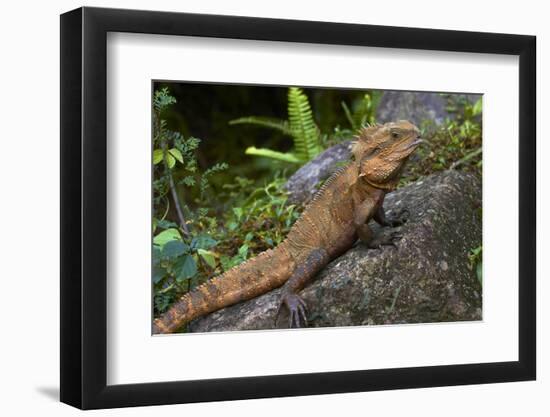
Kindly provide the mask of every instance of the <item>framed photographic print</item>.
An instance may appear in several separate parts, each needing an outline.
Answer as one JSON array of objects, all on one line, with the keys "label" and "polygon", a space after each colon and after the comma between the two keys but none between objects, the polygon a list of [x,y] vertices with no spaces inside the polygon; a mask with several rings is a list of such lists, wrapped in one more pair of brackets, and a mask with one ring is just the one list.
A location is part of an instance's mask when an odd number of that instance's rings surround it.
[{"label": "framed photographic print", "polygon": [[61,401],[85,409],[531,380],[536,376],[535,327],[535,38],[528,36],[227,16],[90,8],[82,8],[61,15]]}]

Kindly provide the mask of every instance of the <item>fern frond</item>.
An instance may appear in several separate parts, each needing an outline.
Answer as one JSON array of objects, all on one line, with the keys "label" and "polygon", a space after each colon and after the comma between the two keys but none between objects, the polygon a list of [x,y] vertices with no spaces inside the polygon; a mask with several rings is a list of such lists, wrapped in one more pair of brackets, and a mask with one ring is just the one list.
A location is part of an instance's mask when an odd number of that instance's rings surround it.
[{"label": "fern frond", "polygon": [[245,154],[265,157],[282,161],[292,163],[299,163],[303,162],[301,159],[297,158],[295,154],[290,153],[286,153],[280,152],[265,148],[257,148],[252,146],[247,148]]},{"label": "fern frond", "polygon": [[274,118],[258,116],[250,116],[236,119],[229,121],[229,125],[246,124],[250,124],[257,125],[274,129],[281,131],[283,134],[291,136],[292,134],[289,125],[287,121]]},{"label": "fern frond", "polygon": [[321,152],[320,137],[319,130],[314,121],[312,111],[307,97],[300,88],[290,86],[288,94],[288,111],[290,128],[294,140],[296,157],[303,161],[307,161],[312,159]]}]

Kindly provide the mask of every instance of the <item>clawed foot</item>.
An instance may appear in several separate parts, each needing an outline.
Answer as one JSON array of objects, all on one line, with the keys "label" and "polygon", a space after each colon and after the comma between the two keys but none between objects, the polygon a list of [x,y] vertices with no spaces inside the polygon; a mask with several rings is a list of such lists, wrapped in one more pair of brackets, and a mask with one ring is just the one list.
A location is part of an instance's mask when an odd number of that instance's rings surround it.
[{"label": "clawed foot", "polygon": [[276,315],[275,319],[275,323],[276,323],[283,305],[287,305],[286,306],[289,312],[289,328],[294,328],[307,327],[307,306],[305,302],[297,294],[287,293],[282,295],[281,299]]},{"label": "clawed foot", "polygon": [[398,214],[391,218],[387,220],[387,226],[396,227],[403,225],[409,219],[410,215],[410,213],[408,209],[404,208],[400,210]]},{"label": "clawed foot", "polygon": [[397,249],[396,242],[399,241],[403,236],[398,231],[394,231],[389,233],[385,233],[378,236],[370,242],[369,241],[368,247],[371,249],[380,249],[384,246],[392,246]]}]

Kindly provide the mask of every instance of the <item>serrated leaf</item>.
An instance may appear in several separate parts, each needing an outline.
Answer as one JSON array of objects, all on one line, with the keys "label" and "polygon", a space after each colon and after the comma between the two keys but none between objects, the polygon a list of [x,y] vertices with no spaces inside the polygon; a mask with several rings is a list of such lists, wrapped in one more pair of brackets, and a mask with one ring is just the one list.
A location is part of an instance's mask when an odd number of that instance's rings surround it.
[{"label": "serrated leaf", "polygon": [[175,166],[176,160],[170,153],[167,153],[166,156],[166,162],[169,168],[171,169]]},{"label": "serrated leaf", "polygon": [[162,256],[165,258],[174,258],[179,256],[187,252],[189,248],[186,244],[179,240],[171,240],[166,243],[162,249]]},{"label": "serrated leaf", "polygon": [[219,255],[214,252],[202,249],[198,249],[197,252],[203,259],[211,268],[216,268],[216,259]]},{"label": "serrated leaf", "polygon": [[176,148],[173,148],[169,150],[170,155],[171,155],[177,160],[181,163],[183,164],[183,158],[182,154],[180,150]]},{"label": "serrated leaf", "polygon": [[154,237],[153,242],[154,244],[159,246],[162,247],[169,241],[176,240],[181,240],[181,238],[180,234],[178,230],[174,228],[170,228],[165,230]]},{"label": "serrated leaf", "polygon": [[163,153],[162,149],[155,149],[153,152],[153,164],[156,165],[162,161],[163,159]]},{"label": "serrated leaf", "polygon": [[181,282],[186,279],[192,278],[197,272],[197,266],[195,261],[191,255],[188,254],[178,259],[174,266],[176,273],[176,281]]}]

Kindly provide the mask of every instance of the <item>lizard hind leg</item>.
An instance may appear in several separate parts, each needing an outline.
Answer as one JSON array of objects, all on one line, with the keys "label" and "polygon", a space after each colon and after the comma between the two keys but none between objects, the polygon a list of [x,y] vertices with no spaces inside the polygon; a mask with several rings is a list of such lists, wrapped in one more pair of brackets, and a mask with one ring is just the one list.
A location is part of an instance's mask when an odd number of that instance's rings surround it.
[{"label": "lizard hind leg", "polygon": [[283,287],[281,295],[280,303],[275,319],[276,323],[283,305],[285,305],[289,313],[289,328],[307,327],[307,306],[305,302],[297,293],[304,287],[306,283],[314,277],[330,260],[327,251],[323,248],[319,248],[311,251],[304,261],[297,266],[289,279]]}]

